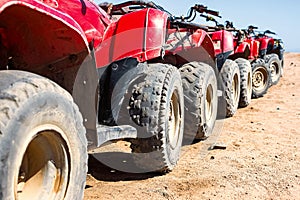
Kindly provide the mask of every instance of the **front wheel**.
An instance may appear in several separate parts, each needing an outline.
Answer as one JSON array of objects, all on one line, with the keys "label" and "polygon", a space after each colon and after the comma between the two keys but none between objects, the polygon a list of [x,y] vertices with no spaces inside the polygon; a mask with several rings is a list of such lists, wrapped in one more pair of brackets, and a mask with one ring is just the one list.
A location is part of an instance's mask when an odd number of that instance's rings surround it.
[{"label": "front wheel", "polygon": [[257,98],[261,97],[267,93],[270,84],[271,78],[270,71],[268,67],[265,64],[264,60],[260,59],[258,59],[252,62],[252,96],[253,98]]},{"label": "front wheel", "polygon": [[270,55],[266,55],[265,60],[266,63],[269,68],[271,75],[271,85],[276,85],[279,81],[282,74],[282,69],[281,62],[277,54],[268,54]]},{"label": "front wheel", "polygon": [[252,96],[252,71],[250,62],[247,60],[242,58],[238,58],[238,59],[234,61],[238,64],[240,71],[240,76],[241,80],[240,87],[240,92],[239,107],[246,107],[250,104]]},{"label": "front wheel", "polygon": [[184,90],[185,110],[185,132],[184,136],[186,144],[191,143],[195,139],[202,139],[207,137],[212,134],[216,119],[217,115],[218,106],[217,87],[217,79],[214,71],[212,67],[204,63],[194,62],[190,62],[192,63],[185,64],[180,70]]},{"label": "front wheel", "polygon": [[236,62],[235,62],[231,60],[227,59],[222,67],[221,71],[220,72],[221,76],[224,86],[225,97],[226,103],[226,115],[227,117],[231,117],[234,115],[238,108],[240,95],[240,74],[239,67]]},{"label": "front wheel", "polygon": [[285,61],[284,63],[284,59],[283,57],[280,61],[281,65],[281,78],[283,76],[284,72],[284,67]]},{"label": "front wheel", "polygon": [[70,200],[83,198],[87,167],[87,143],[81,115],[71,96],[56,84],[42,77],[25,72],[17,71],[2,71],[0,74],[0,122],[0,188],[0,199],[17,199],[21,200],[30,199],[42,199],[59,200],[66,199]]},{"label": "front wheel", "polygon": [[134,160],[137,166],[143,170],[142,172],[158,171],[159,172],[167,172],[173,169],[176,165],[179,159],[183,136],[184,103],[182,85],[179,72],[175,67],[163,64],[150,64],[149,69],[146,74],[145,80],[136,85],[132,93],[132,96],[130,100],[129,112],[132,119],[137,125],[146,127],[146,133],[138,133],[139,135],[143,135],[144,138],[139,138],[131,141],[131,148],[134,155]]}]

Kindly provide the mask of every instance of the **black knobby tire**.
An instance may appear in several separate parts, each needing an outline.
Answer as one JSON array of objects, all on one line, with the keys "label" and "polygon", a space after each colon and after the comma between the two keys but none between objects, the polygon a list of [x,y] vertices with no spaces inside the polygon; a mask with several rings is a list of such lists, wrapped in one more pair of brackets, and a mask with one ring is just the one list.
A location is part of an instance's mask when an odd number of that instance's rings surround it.
[{"label": "black knobby tire", "polygon": [[217,115],[218,104],[217,87],[217,79],[214,71],[212,67],[204,63],[193,62],[185,65],[180,69],[184,92],[185,110],[185,120],[184,143],[191,143],[195,139],[202,139],[208,137],[212,133],[215,123]]},{"label": "black knobby tire", "polygon": [[0,178],[0,199],[56,199],[60,200],[65,199],[71,200],[76,199],[82,199],[85,185],[87,168],[87,144],[82,117],[77,106],[73,102],[72,98],[67,92],[51,81],[47,79],[27,72],[15,71],[0,71],[0,78]]},{"label": "black knobby tire", "polygon": [[238,59],[234,61],[238,64],[240,71],[240,81],[241,79],[240,86],[240,94],[239,107],[246,107],[250,104],[252,96],[252,74],[251,63],[247,60],[242,58],[238,58]]},{"label": "black knobby tire", "polygon": [[264,96],[267,92],[269,88],[271,79],[271,76],[269,68],[266,65],[264,60],[262,59],[256,59],[256,60],[252,62],[252,97],[254,98],[258,98]]},{"label": "black knobby tire", "polygon": [[222,81],[224,85],[223,89],[224,89],[225,98],[226,102],[226,117],[232,117],[238,109],[240,93],[240,76],[239,67],[236,62],[235,62],[231,60],[227,59],[223,65],[221,70],[220,73]]},{"label": "black knobby tire", "polygon": [[283,57],[280,61],[281,65],[281,78],[283,76],[284,72],[284,67],[285,61],[284,63],[284,59]]},{"label": "black knobby tire", "polygon": [[145,80],[137,84],[133,90],[131,99],[129,104],[129,112],[132,119],[137,125],[146,127],[146,133],[138,133],[140,138],[131,141],[131,147],[136,165],[144,172],[156,171],[165,173],[173,169],[179,159],[183,135],[184,103],[181,79],[178,70],[173,66],[162,64],[150,64]]},{"label": "black knobby tire", "polygon": [[265,56],[265,62],[269,68],[271,75],[271,79],[270,84],[272,85],[276,85],[279,81],[282,74],[282,69],[281,62],[277,54],[270,54]]}]

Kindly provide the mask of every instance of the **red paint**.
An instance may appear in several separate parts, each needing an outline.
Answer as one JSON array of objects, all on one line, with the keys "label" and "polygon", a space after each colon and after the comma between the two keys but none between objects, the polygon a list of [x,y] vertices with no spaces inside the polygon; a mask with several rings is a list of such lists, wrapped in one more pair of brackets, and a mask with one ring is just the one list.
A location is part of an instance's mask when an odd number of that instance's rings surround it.
[{"label": "red paint", "polygon": [[235,52],[236,53],[244,53],[248,48],[250,52],[250,44],[244,41],[240,43],[235,42],[235,47],[236,45]]},{"label": "red paint", "polygon": [[97,66],[101,67],[105,66],[114,61],[122,59],[128,57],[132,57],[136,58],[141,62],[160,56],[162,46],[165,42],[165,38],[167,19],[167,14],[161,11],[151,8],[147,8],[134,12],[126,14],[122,16],[115,22],[111,23],[104,35],[104,39],[102,43],[96,50],[96,58]]},{"label": "red paint", "polygon": [[[163,56],[163,53],[175,55],[178,52],[185,52],[193,48],[204,48],[211,58],[214,60],[215,55],[211,38],[202,30],[196,28],[179,30],[175,28],[170,29],[170,21],[168,21],[168,14],[158,9],[151,8],[147,8],[125,14],[115,21],[110,19],[110,16],[99,7],[91,1],[87,0],[2,0],[0,3],[0,33],[3,43],[7,48],[8,55],[13,57],[17,64],[24,68],[37,67],[41,65],[47,65],[68,57],[73,54],[78,54],[84,52],[89,53],[89,45],[93,44],[95,49],[96,61],[98,67],[106,66],[114,61],[128,57],[136,58],[141,62]],[[173,50],[169,50],[164,46],[173,42],[178,43],[183,42],[185,44]],[[184,42],[177,38],[171,37],[176,31],[188,35]],[[191,60],[201,60],[200,55],[194,54]]]},{"label": "red paint", "polygon": [[252,38],[248,38],[250,39],[246,39],[245,42],[247,42],[250,46],[250,54],[249,59],[254,59],[258,58],[259,54],[259,42]]},{"label": "red paint", "polygon": [[246,38],[241,41],[238,41],[238,38],[235,38],[234,47],[235,45],[235,54],[240,54],[244,55],[247,59],[252,60],[256,59],[259,57],[260,43],[260,42],[255,39],[254,38],[247,35]]},{"label": "red paint", "polygon": [[89,51],[88,46],[91,41],[94,41],[94,46],[98,46],[102,41],[104,32],[106,28],[110,23],[109,16],[95,4],[87,0],[47,0],[43,1],[33,0],[2,0],[0,3],[0,26],[5,30],[1,30],[1,35],[6,35],[6,38],[2,37],[3,43],[8,45],[8,55],[14,57],[15,61],[23,67],[38,66],[44,64],[51,63],[72,54],[76,54],[85,51]]},{"label": "red paint", "polygon": [[217,55],[223,53],[231,53],[228,55],[232,55],[234,52],[234,39],[232,33],[228,31],[224,30],[220,30],[212,33],[210,35],[214,44],[215,50],[215,55]]},{"label": "red paint", "polygon": [[272,45],[273,47],[274,43],[274,39],[270,37],[266,36],[262,36],[264,37],[257,38],[257,40],[260,44],[260,50],[267,50],[268,46],[268,45]]}]

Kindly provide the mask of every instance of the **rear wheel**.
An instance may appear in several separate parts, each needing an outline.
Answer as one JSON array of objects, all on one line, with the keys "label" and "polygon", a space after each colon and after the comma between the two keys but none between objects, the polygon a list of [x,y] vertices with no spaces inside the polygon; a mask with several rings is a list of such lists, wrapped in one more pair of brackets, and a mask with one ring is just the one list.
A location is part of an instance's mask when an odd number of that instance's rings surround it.
[{"label": "rear wheel", "polygon": [[222,67],[222,68],[220,72],[224,86],[225,93],[226,107],[226,116],[228,117],[232,117],[235,113],[237,110],[239,104],[240,92],[240,76],[239,67],[236,62],[235,62],[231,60],[227,59]]},{"label": "rear wheel", "polygon": [[283,76],[284,70],[284,59],[283,57],[280,61],[281,65],[281,78]]},{"label": "rear wheel", "polygon": [[276,85],[279,81],[282,74],[282,69],[281,62],[277,54],[268,54],[270,55],[266,55],[265,60],[266,63],[269,68],[271,75],[271,85]]},{"label": "rear wheel", "polygon": [[0,199],[62,199],[82,199],[85,183],[87,167],[87,143],[81,116],[77,107],[74,103],[71,96],[56,84],[44,78],[26,72],[14,71],[2,71],[0,74],[0,131],[0,147]]},{"label": "rear wheel", "polygon": [[270,84],[271,78],[270,72],[268,67],[266,67],[264,60],[260,59],[258,59],[253,62],[252,63],[252,96],[253,98],[257,98],[261,97],[265,94],[267,93],[268,89]]},{"label": "rear wheel", "polygon": [[240,71],[240,76],[241,80],[240,85],[240,92],[239,107],[246,107],[250,104],[252,96],[252,71],[250,62],[248,60],[241,58],[238,59],[234,61],[238,62],[237,63],[239,67]]},{"label": "rear wheel", "polygon": [[209,136],[212,132],[214,127],[217,115],[218,104],[217,89],[217,81],[215,73],[212,67],[206,64],[197,62],[193,62],[185,65],[180,69],[182,81],[183,82],[185,106],[185,134],[184,132],[185,143],[191,143],[195,139],[202,139]]},{"label": "rear wheel", "polygon": [[136,165],[144,171],[141,172],[148,172],[152,171],[167,172],[173,169],[176,165],[180,155],[180,151],[182,144],[183,133],[184,105],[182,86],[180,75],[177,69],[169,65],[161,64],[150,64],[145,80],[136,85],[130,101],[129,112],[132,119],[137,125],[146,127],[146,133],[137,133],[143,137],[131,141],[131,149],[134,154],[134,158]]}]

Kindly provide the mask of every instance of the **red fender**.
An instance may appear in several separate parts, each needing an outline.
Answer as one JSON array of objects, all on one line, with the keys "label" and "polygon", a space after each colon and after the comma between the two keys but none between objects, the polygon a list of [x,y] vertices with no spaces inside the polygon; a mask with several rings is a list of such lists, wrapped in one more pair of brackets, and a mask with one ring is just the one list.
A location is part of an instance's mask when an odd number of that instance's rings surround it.
[{"label": "red fender", "polygon": [[248,48],[249,51],[250,49],[250,44],[246,42],[243,42],[241,43],[236,47],[235,52],[237,54],[244,54]]},{"label": "red fender", "polygon": [[[18,65],[24,68],[29,68],[42,65],[49,64],[73,54],[77,54],[84,51],[89,52],[89,42],[94,41],[97,45],[101,42],[103,33],[105,29],[105,25],[101,19],[107,19],[101,10],[89,1],[77,0],[66,0],[62,1],[54,0],[49,0],[45,3],[35,0],[2,0],[0,3],[0,24],[2,28],[0,32],[1,37],[9,56],[14,57],[14,61]],[[89,20],[94,17],[92,24]]]},{"label": "red fender", "polygon": [[[213,43],[211,39],[208,34],[204,31],[200,29],[197,29],[194,33],[190,34],[192,33],[189,30],[183,29],[171,29],[169,30],[168,31],[168,38],[165,46],[166,52],[166,54],[173,54],[173,55],[177,54],[181,52],[185,52],[191,50],[191,49],[200,48],[204,50],[208,53],[210,57],[214,59],[215,56]],[[198,60],[199,56],[194,58],[194,60]]]},{"label": "red fender", "polygon": [[250,59],[254,59],[259,57],[259,42],[257,41],[252,41],[251,44],[251,48]]},{"label": "red fender", "polygon": [[215,55],[219,55],[217,54],[232,52],[228,55],[232,55],[234,52],[234,39],[232,33],[228,31],[222,30],[218,31],[217,31],[210,34],[213,42],[214,44],[215,51]]},{"label": "red fender", "polygon": [[214,45],[212,40],[210,36],[204,31],[200,29],[198,29],[192,36],[194,48],[195,47],[201,48],[205,49],[209,56],[214,60],[215,58]]},{"label": "red fender", "polygon": [[143,62],[160,56],[162,52],[162,47],[165,41],[165,37],[167,22],[168,17],[166,13],[156,9],[149,8],[130,13],[122,16],[114,22],[110,25],[105,33],[103,41],[101,45],[97,48],[95,53],[96,57],[97,66],[100,67],[106,66],[112,62],[128,57],[137,58],[139,62]]},{"label": "red fender", "polygon": [[260,45],[259,49],[262,50],[267,50],[269,44],[275,45],[274,44],[274,39],[272,38],[266,37],[262,37],[264,38],[259,38],[258,40],[260,44]]},{"label": "red fender", "polygon": [[[248,57],[248,59],[253,59],[258,58],[259,54],[259,42],[251,38],[247,38],[249,39],[246,39],[237,46],[235,50],[235,54],[242,54]],[[249,52],[249,53],[247,52],[248,50]]]},{"label": "red fender", "polygon": [[166,43],[164,47],[166,51],[166,55],[175,55],[177,58],[177,64],[181,65],[188,62],[195,61],[204,62],[212,66],[215,66],[215,55],[213,43],[211,39],[207,33],[203,30],[199,29],[192,33],[188,30],[183,28],[184,29],[172,29],[168,30],[168,35]]},{"label": "red fender", "polygon": [[259,45],[260,45],[258,41],[251,38],[247,39],[244,41],[247,42],[250,46],[250,54],[248,59],[255,59],[259,57]]}]

